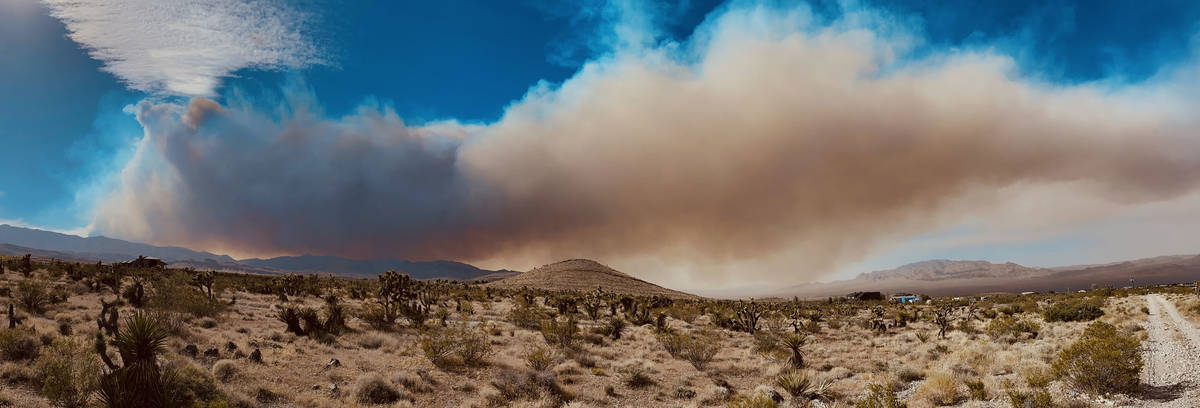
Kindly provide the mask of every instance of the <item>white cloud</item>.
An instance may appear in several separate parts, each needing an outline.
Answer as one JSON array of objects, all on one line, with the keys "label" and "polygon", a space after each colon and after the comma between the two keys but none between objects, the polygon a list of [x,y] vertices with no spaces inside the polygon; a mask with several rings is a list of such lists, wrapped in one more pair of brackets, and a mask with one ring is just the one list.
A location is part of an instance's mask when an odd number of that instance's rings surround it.
[{"label": "white cloud", "polygon": [[298,68],[329,63],[326,53],[310,36],[317,16],[294,8],[284,2],[268,0],[130,0],[118,2],[83,0],[44,0],[54,16],[65,23],[70,38],[85,48],[92,57],[104,63],[104,70],[113,74],[133,89],[152,93],[186,96],[209,96],[214,94],[222,79],[243,68],[268,69]]}]

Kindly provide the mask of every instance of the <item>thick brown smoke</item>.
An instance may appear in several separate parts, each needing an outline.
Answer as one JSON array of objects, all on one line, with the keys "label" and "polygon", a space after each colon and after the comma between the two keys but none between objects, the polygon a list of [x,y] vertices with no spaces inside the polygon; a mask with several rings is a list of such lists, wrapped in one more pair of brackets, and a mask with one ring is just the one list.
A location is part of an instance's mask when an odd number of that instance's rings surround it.
[{"label": "thick brown smoke", "polygon": [[[708,35],[683,57],[677,47],[623,51],[590,65],[558,88],[536,87],[494,124],[472,127],[449,123],[410,128],[391,112],[366,107],[348,118],[327,119],[293,106],[296,113],[280,121],[195,98],[188,107],[142,103],[138,116],[147,133],[137,155],[124,170],[122,187],[97,211],[95,229],[116,236],[240,253],[327,253],[358,257],[445,258],[526,266],[574,256],[632,265],[665,265],[685,272],[691,287],[770,279],[795,283],[817,278],[838,264],[860,260],[881,242],[931,230],[962,215],[963,208],[948,205],[971,192],[1025,184],[1072,182],[1096,199],[1135,203],[1169,199],[1192,191],[1200,177],[1196,121],[1179,112],[1195,112],[1186,98],[1161,107],[1169,87],[1147,84],[1116,89],[1100,85],[1052,86],[1020,78],[1008,57],[962,51],[897,64],[901,48],[865,29],[828,28],[800,30],[759,11],[728,14],[705,28]],[[730,268],[762,259],[761,268]],[[631,270],[652,279],[656,270]]]}]

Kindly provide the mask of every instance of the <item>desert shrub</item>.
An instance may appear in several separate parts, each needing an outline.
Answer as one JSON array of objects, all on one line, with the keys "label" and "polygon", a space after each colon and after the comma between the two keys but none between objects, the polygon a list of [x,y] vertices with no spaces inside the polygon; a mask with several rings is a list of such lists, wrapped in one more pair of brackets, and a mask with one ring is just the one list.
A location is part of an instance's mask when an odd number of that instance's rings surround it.
[{"label": "desert shrub", "polygon": [[936,373],[929,376],[916,392],[916,395],[924,399],[937,405],[950,405],[958,403],[962,399],[962,395],[959,390],[957,381],[949,375],[944,373]]},{"label": "desert shrub", "polygon": [[697,304],[691,303],[676,302],[666,309],[666,313],[670,316],[674,318],[691,324],[701,313],[700,307]]},{"label": "desert shrub", "polygon": [[665,350],[673,357],[685,360],[692,364],[698,370],[702,370],[705,365],[712,360],[720,349],[719,341],[713,333],[705,331],[693,334],[668,332],[660,333],[657,337],[659,342],[663,345]]},{"label": "desert shrub", "polygon": [[521,328],[531,330],[540,330],[542,321],[548,319],[548,315],[538,307],[534,306],[521,306],[513,308],[506,316],[508,321]]},{"label": "desert shrub", "polygon": [[897,370],[896,374],[897,378],[901,381],[907,383],[913,382],[921,380],[925,378],[925,374],[918,370],[907,367]]},{"label": "desert shrub", "polygon": [[357,402],[364,404],[391,404],[401,399],[402,395],[394,386],[377,374],[371,373],[359,377],[356,381],[354,389],[354,397]]},{"label": "desert shrub", "polygon": [[1012,317],[999,317],[988,323],[986,330],[987,334],[995,340],[1011,343],[1022,340],[1026,338],[1032,339],[1037,338],[1039,332],[1041,328],[1036,322],[1024,319],[1016,319]]},{"label": "desert shrub", "polygon": [[187,314],[196,318],[211,317],[216,317],[225,311],[228,305],[214,298],[210,298],[201,292],[190,288],[188,281],[182,279],[182,275],[176,276],[172,275],[165,278],[160,282],[154,285],[152,292],[146,301],[146,307],[152,310]]},{"label": "desert shrub", "polygon": [[1026,392],[1014,389],[1010,389],[1007,393],[1012,408],[1054,408],[1055,406],[1052,398],[1048,390],[1042,389]]},{"label": "desert shrub", "polygon": [[695,398],[696,394],[694,390],[686,388],[680,387],[675,390],[671,395],[674,399],[690,399]]},{"label": "desert shrub", "polygon": [[1044,320],[1048,322],[1055,322],[1090,321],[1101,317],[1104,313],[1102,309],[1102,302],[1098,300],[1069,300],[1058,302],[1049,307],[1043,314]]},{"label": "desert shrub", "polygon": [[18,283],[13,296],[26,312],[33,314],[39,314],[43,312],[45,307],[51,303],[52,298],[47,284],[43,281],[32,279],[27,279]]},{"label": "desert shrub", "polygon": [[480,330],[469,328],[465,325],[450,326],[452,327],[432,329],[421,339],[421,349],[429,360],[436,366],[445,368],[460,364],[471,366],[482,365],[488,357],[493,354],[492,347],[485,334]]},{"label": "desert shrub", "polygon": [[907,408],[907,404],[900,402],[893,387],[889,384],[874,383],[868,386],[868,393],[863,399],[859,400],[854,403],[854,408]]},{"label": "desert shrub", "polygon": [[526,361],[526,365],[531,369],[537,371],[543,371],[556,364],[559,358],[557,354],[554,350],[546,347],[537,346],[533,346],[526,349],[522,354],[522,358]]},{"label": "desert shrub", "polygon": [[1048,387],[1051,382],[1055,379],[1053,371],[1049,367],[1043,366],[1033,366],[1022,371],[1027,385],[1032,388],[1043,388]]},{"label": "desert shrub", "polygon": [[966,380],[964,383],[968,389],[968,392],[971,399],[976,400],[987,400],[988,396],[985,385],[981,380],[976,379],[974,380]]},{"label": "desert shrub", "polygon": [[54,406],[66,408],[85,407],[98,387],[102,369],[100,362],[92,352],[89,345],[84,342],[69,338],[57,338],[38,359],[38,367],[44,378],[42,392]]},{"label": "desert shrub", "polygon": [[386,338],[381,335],[372,333],[368,333],[359,337],[356,343],[363,348],[373,350],[382,347],[386,340]]},{"label": "desert shrub", "polygon": [[648,387],[657,383],[649,376],[644,368],[638,365],[631,365],[621,369],[619,372],[621,382],[628,387],[633,389]]},{"label": "desert shrub", "polygon": [[1143,364],[1140,352],[1141,342],[1137,337],[1120,331],[1110,324],[1099,321],[1091,324],[1085,329],[1080,339],[1059,352],[1056,360],[1051,367],[1055,375],[1067,380],[1077,388],[1086,392],[1098,393],[1117,392],[1131,393],[1139,390],[1139,374]]},{"label": "desert shrub", "polygon": [[490,384],[499,391],[499,395],[489,399],[489,403],[493,406],[510,406],[512,401],[524,398],[533,400],[540,398],[545,394],[554,402],[551,406],[559,406],[573,398],[559,386],[552,372],[536,372],[528,371],[524,372],[513,370],[503,370],[495,376]]},{"label": "desert shrub", "polygon": [[768,395],[762,392],[756,392],[750,395],[741,395],[735,396],[732,400],[725,404],[725,408],[774,408],[778,407],[778,403]]},{"label": "desert shrub", "polygon": [[364,321],[375,330],[386,331],[391,331],[396,329],[395,324],[398,316],[394,313],[390,313],[387,309],[377,304],[369,303],[362,307],[357,317]]},{"label": "desert shrub", "polygon": [[[31,388],[35,388],[40,386],[44,383],[42,375],[36,368],[29,364],[22,362],[16,363],[0,363],[0,383],[16,386],[26,386]],[[0,387],[0,391],[6,388]]]},{"label": "desert shrub", "polygon": [[212,368],[212,375],[218,380],[222,382],[228,382],[234,378],[238,371],[236,363],[231,360],[226,359],[215,362]]},{"label": "desert shrub", "polygon": [[38,337],[33,331],[29,330],[11,328],[9,329],[0,329],[0,358],[6,361],[18,361],[34,359],[38,357],[42,345]]},{"label": "desert shrub", "polygon": [[773,331],[767,330],[764,330],[754,333],[752,351],[759,354],[766,355],[773,355],[780,350],[779,345],[779,334]]},{"label": "desert shrub", "polygon": [[546,342],[551,345],[565,349],[573,349],[577,347],[581,338],[579,329],[574,319],[569,318],[563,321],[555,319],[548,319],[541,322],[541,332]]},{"label": "desert shrub", "polygon": [[162,380],[169,396],[169,400],[173,400],[174,406],[209,406],[213,404],[220,405],[226,397],[217,385],[216,381],[209,372],[189,362],[176,360],[163,365],[162,369],[164,374]]}]

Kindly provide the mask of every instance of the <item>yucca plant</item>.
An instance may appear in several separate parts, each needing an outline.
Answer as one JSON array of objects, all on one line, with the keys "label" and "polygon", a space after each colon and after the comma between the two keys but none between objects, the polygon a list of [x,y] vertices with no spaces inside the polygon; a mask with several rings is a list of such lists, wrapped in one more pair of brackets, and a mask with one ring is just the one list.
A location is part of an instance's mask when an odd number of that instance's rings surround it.
[{"label": "yucca plant", "polygon": [[[172,393],[168,392],[170,381],[169,375],[160,368],[157,358],[164,350],[165,341],[169,335],[168,327],[156,317],[139,311],[124,320],[122,326],[117,328],[112,340],[106,343],[102,332],[97,332],[95,346],[97,352],[110,371],[101,378],[99,394],[102,405],[111,408],[142,407],[155,408],[176,406]],[[121,360],[121,365],[115,364],[107,354],[107,345],[115,347]]]},{"label": "yucca plant", "polygon": [[792,367],[798,369],[804,367],[803,352],[802,354],[801,348],[807,340],[807,335],[800,333],[790,333],[782,336],[780,341],[782,346],[791,351],[791,356],[789,357],[789,361]]}]

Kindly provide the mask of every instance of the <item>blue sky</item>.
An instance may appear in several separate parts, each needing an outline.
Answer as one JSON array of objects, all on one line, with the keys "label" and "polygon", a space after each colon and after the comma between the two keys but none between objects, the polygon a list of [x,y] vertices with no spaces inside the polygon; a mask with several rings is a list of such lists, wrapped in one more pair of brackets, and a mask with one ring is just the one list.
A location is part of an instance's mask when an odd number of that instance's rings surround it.
[{"label": "blue sky", "polygon": [[[442,122],[485,127],[501,121],[509,108],[528,99],[529,91],[543,85],[552,90],[573,78],[584,78],[583,68],[628,53],[621,50],[621,25],[631,24],[653,50],[693,46],[693,32],[728,12],[766,5],[767,9],[794,9],[799,2],[680,1],[673,4],[587,1],[569,5],[539,1],[357,2],[301,2],[280,6],[302,17],[303,24],[280,26],[284,34],[299,33],[302,40],[272,32],[262,38],[281,42],[272,52],[282,51],[280,56],[245,63],[236,52],[198,75],[217,84],[193,95],[136,84],[157,79],[145,66],[104,69],[104,59],[88,53],[97,47],[70,37],[67,24],[90,11],[56,9],[54,3],[17,0],[0,5],[0,154],[0,219],[57,230],[89,231],[99,202],[122,183],[119,178],[142,142],[144,129],[136,116],[138,102],[186,104],[190,96],[207,96],[222,104],[240,103],[277,119],[298,86],[326,119],[355,115],[364,105],[393,112],[410,127]],[[1156,80],[1166,68],[1190,65],[1196,51],[1200,4],[1192,1],[1016,1],[994,2],[914,0],[910,1],[806,2],[816,21],[808,28],[855,24],[846,16],[867,10],[873,23],[861,23],[880,36],[912,37],[900,52],[901,59],[928,64],[932,57],[966,49],[1011,58],[1016,67],[1010,75],[1050,89],[1095,84],[1118,90]],[[972,226],[953,222],[905,237],[848,263],[855,269],[873,269],[929,257],[1012,259],[1034,262],[1072,262],[1083,259],[1093,245],[1082,228],[1072,227],[1019,242],[943,246],[922,244],[973,231]],[[168,242],[174,239],[130,234],[126,237]],[[102,33],[91,33],[91,40],[111,45]]]}]

